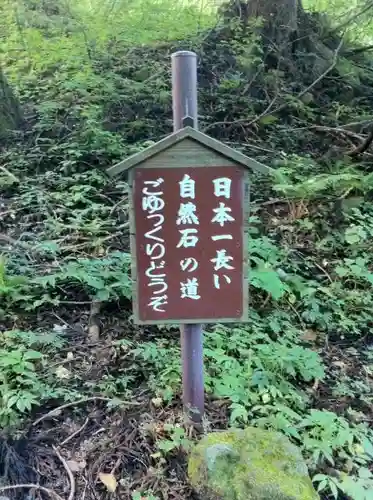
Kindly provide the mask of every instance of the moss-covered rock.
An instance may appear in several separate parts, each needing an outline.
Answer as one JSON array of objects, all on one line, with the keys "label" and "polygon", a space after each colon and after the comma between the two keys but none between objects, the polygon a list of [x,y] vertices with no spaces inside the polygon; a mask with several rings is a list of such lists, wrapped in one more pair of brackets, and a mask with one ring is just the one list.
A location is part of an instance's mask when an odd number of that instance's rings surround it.
[{"label": "moss-covered rock", "polygon": [[189,460],[188,471],[191,483],[202,496],[204,500],[319,500],[319,496],[314,489],[308,474],[307,467],[298,448],[291,443],[285,436],[276,432],[249,427],[243,430],[233,430],[208,434],[195,447],[192,451]]}]

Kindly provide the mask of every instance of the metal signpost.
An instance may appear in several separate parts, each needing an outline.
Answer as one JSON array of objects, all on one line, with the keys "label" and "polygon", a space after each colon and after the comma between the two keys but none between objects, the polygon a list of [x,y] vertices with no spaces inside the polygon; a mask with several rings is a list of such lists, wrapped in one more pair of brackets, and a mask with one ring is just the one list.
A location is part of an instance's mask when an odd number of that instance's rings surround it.
[{"label": "metal signpost", "polygon": [[[180,324],[180,330],[182,373],[183,397],[185,412],[194,423],[201,423],[204,413],[204,391],[203,346],[203,324]],[[197,77],[197,55],[189,51],[180,51],[172,54],[172,91],[173,113],[173,126],[175,132],[188,125],[198,130]]]},{"label": "metal signpost", "polygon": [[174,132],[166,138],[110,168],[107,172],[112,175],[128,172],[132,268],[134,321],[138,324],[180,324],[183,374],[183,400],[187,418],[197,424],[201,423],[204,411],[203,350],[202,324],[236,322],[248,320],[248,274],[247,229],[249,205],[249,170],[269,171],[265,166],[197,130],[197,62],[195,53],[182,51],[172,55],[172,67]]}]

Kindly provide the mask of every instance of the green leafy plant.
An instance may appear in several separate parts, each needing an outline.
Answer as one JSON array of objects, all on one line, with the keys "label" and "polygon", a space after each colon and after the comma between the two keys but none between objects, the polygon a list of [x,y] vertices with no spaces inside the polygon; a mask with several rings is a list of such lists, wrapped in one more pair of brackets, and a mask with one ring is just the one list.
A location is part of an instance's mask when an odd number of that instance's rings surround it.
[{"label": "green leafy plant", "polygon": [[85,287],[92,300],[104,301],[113,298],[118,298],[122,296],[129,298],[132,293],[129,272],[131,258],[128,253],[114,252],[110,255],[101,259],[78,259],[74,261],[68,262],[62,267],[60,271],[52,272],[46,275],[38,277],[31,281],[31,285],[40,286],[45,289],[58,287],[61,289],[66,282],[71,286],[75,283],[79,283]]},{"label": "green leafy plant", "polygon": [[48,268],[44,274],[33,276],[19,276],[15,275],[4,278],[1,290],[9,296],[9,300],[20,305],[26,310],[33,310],[46,303],[59,304],[61,300],[67,299],[71,290],[78,289],[92,300],[103,301],[117,299],[121,297],[131,298],[132,288],[130,274],[131,257],[128,253],[115,252],[105,257],[96,259],[80,258],[63,263],[59,269]]},{"label": "green leafy plant", "polygon": [[319,492],[327,491],[329,490],[335,499],[340,498],[340,492],[344,493],[354,500],[372,500],[373,477],[371,471],[365,467],[358,468],[357,476],[352,477],[344,473],[342,473],[336,477],[329,476],[325,474],[318,474],[313,477],[313,481],[317,484],[317,488]]},{"label": "green leafy plant", "polygon": [[[367,174],[363,177],[360,172],[352,167],[344,167],[343,170],[336,173],[322,173],[314,175],[306,179],[303,179],[299,182],[292,182],[291,176],[295,170],[284,167],[274,171],[274,176],[277,181],[274,186],[274,190],[285,195],[291,199],[307,200],[311,200],[323,197],[327,194],[343,198],[347,196],[350,192],[355,190],[365,194],[373,189],[373,174]],[[335,168],[340,167],[336,163]],[[314,163],[310,160],[310,164]]]},{"label": "green leafy plant", "polygon": [[163,340],[155,342],[145,342],[133,348],[133,354],[138,361],[152,368],[149,373],[149,378],[148,383],[150,388],[166,401],[170,401],[180,386],[181,378],[180,351],[178,346],[171,345]]},{"label": "green leafy plant", "polygon": [[20,276],[12,276],[8,271],[6,265],[6,260],[5,256],[0,255],[0,298],[1,302],[0,309],[0,318],[5,316],[7,307],[20,298],[22,291],[22,285],[24,285],[26,280]]},{"label": "green leafy plant", "polygon": [[43,400],[58,396],[56,380],[54,385],[50,374],[46,377],[42,377],[40,373],[47,365],[47,353],[53,352],[62,342],[58,336],[37,334],[31,332],[13,331],[6,331],[1,334],[0,347],[0,424],[1,427],[17,424],[23,415],[31,411],[33,407],[40,405]]},{"label": "green leafy plant", "polygon": [[136,491],[132,493],[132,500],[160,500],[158,496],[153,495],[150,491],[147,491],[143,493],[138,491]]},{"label": "green leafy plant", "polygon": [[187,438],[185,429],[179,426],[174,425],[170,424],[164,424],[164,430],[169,434],[169,438],[160,440],[157,443],[157,447],[162,454],[166,455],[176,449],[180,449],[188,450],[192,444],[191,440]]}]

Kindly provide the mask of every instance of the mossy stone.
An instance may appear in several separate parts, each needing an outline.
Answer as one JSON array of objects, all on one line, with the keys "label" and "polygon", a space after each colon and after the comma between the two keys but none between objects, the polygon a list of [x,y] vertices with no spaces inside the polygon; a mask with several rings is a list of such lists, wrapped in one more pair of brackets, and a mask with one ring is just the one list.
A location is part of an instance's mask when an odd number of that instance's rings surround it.
[{"label": "mossy stone", "polygon": [[189,477],[193,486],[202,496],[203,500],[319,500],[319,496],[313,486],[304,460],[299,449],[289,441],[287,437],[279,433],[251,427],[241,430],[233,430],[208,434],[194,447],[189,458],[188,471]]}]

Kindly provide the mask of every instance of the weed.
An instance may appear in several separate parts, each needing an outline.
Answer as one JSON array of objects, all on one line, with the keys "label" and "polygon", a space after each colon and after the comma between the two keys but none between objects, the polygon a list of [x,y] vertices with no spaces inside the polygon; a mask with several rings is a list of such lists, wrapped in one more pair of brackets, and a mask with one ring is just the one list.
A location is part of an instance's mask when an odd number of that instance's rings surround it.
[{"label": "weed", "polygon": [[37,407],[45,400],[55,397],[59,397],[62,393],[57,390],[57,380],[53,380],[52,375],[48,372],[44,377],[40,374],[47,368],[48,356],[54,353],[56,349],[62,345],[62,341],[58,336],[38,334],[14,330],[2,332],[0,346],[0,427],[12,426],[18,423],[22,416],[30,412],[33,407]]},{"label": "weed", "polygon": [[150,491],[142,492],[136,491],[132,493],[132,500],[160,500],[158,496],[153,495]]},{"label": "weed", "polygon": [[169,438],[160,440],[157,443],[157,447],[162,454],[166,455],[174,450],[180,449],[187,450],[191,447],[192,441],[186,437],[186,433],[184,428],[177,426],[169,424],[164,424],[164,430],[169,434]]}]

